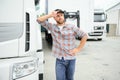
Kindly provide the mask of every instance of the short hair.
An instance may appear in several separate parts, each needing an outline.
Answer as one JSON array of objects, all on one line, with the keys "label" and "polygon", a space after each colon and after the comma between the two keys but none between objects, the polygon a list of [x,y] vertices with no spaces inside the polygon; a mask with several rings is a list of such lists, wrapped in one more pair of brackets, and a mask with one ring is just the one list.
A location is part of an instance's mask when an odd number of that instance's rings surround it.
[{"label": "short hair", "polygon": [[64,15],[64,11],[60,9],[56,9],[54,10],[58,12],[56,13],[63,13]]}]

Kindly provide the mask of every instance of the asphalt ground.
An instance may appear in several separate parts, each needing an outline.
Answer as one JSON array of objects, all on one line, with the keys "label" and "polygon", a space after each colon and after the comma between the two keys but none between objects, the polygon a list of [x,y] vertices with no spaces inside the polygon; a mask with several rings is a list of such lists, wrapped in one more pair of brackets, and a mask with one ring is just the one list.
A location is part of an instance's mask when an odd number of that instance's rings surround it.
[{"label": "asphalt ground", "polygon": [[[101,41],[92,41],[94,40],[87,41],[87,42],[83,49],[77,54],[76,67],[75,71],[74,80],[120,80],[120,37],[107,37]],[[56,59],[51,55],[52,51],[51,52],[52,47],[51,45],[47,43],[45,39],[44,34],[41,35],[43,35],[42,38],[43,43],[44,57],[45,61],[44,68],[44,80],[56,80],[55,75],[55,61]],[[76,40],[76,45],[78,45],[80,41],[78,40]]]}]

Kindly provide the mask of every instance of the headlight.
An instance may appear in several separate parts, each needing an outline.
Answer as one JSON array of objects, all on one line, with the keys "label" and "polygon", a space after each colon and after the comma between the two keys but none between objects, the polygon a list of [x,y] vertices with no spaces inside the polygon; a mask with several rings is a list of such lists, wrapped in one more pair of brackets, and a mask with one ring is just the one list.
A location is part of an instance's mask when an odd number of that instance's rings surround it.
[{"label": "headlight", "polygon": [[32,61],[21,63],[17,63],[13,65],[13,79],[19,78],[30,74],[36,71],[37,69],[38,60],[34,60],[36,61]]}]

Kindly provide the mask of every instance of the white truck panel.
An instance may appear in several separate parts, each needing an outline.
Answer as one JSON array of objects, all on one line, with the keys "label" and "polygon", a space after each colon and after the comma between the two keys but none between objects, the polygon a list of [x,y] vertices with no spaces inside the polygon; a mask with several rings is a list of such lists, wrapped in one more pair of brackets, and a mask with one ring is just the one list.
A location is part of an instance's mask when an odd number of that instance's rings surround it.
[{"label": "white truck panel", "polygon": [[37,39],[36,38],[37,42],[36,40],[37,43],[37,49],[42,49],[42,44],[41,46],[42,42],[42,36],[40,31],[41,29],[40,25],[37,23],[36,27],[37,29],[37,35],[36,33]]},{"label": "white truck panel", "polygon": [[20,21],[20,24],[23,20],[23,7],[24,3],[23,5],[23,0],[1,0],[0,3],[0,23],[19,23]]},{"label": "white truck panel", "polygon": [[9,79],[10,73],[9,74],[10,71],[9,64],[5,64],[2,60],[2,63],[0,59],[0,80],[11,80]]},{"label": "white truck panel", "polygon": [[38,77],[35,76],[38,75],[37,71],[32,74],[28,76],[26,76],[15,80],[39,80]]},{"label": "white truck panel", "polygon": [[11,57],[19,56],[18,55],[18,39],[14,39],[16,40],[5,41],[7,42],[1,42],[0,45],[0,58]]},{"label": "white truck panel", "polygon": [[44,67],[43,62],[44,58],[43,54],[44,56],[43,52],[38,52],[33,56],[39,59],[38,62],[39,69],[38,70],[40,74],[43,73],[44,73]]},{"label": "white truck panel", "polygon": [[[29,13],[30,17],[29,15],[30,19],[30,47],[29,52],[28,50],[25,54],[25,46],[23,44],[19,44],[20,49],[19,52],[19,56],[26,56],[30,55],[34,53],[35,54],[37,50],[37,45],[38,43],[36,41],[38,36],[37,35],[37,31],[36,33],[37,29],[36,26],[37,28],[36,24],[37,24],[36,20],[35,5],[33,1],[34,0],[24,0],[24,14],[23,12],[24,16],[24,22],[27,22],[25,21],[26,19],[26,18],[25,14],[28,13]],[[23,34],[23,36],[19,39],[19,43],[25,43],[25,38],[26,32],[24,31]],[[26,27],[24,27],[24,30],[27,30],[26,29]],[[24,23],[24,26],[26,26],[26,23]],[[41,43],[40,45],[42,46]]]},{"label": "white truck panel", "polygon": [[[92,7],[94,7],[93,2],[94,4],[94,0],[73,0],[75,1],[71,0],[49,0],[51,1],[48,0],[48,13],[49,13],[53,10],[58,9],[56,8],[60,9],[65,10],[68,12],[76,12],[78,9],[80,12],[80,28],[86,31],[87,32],[91,32],[91,31],[93,28],[93,12],[94,8]],[[53,22],[53,20],[50,20],[50,22]],[[74,24],[74,22],[70,22],[73,24]]]}]

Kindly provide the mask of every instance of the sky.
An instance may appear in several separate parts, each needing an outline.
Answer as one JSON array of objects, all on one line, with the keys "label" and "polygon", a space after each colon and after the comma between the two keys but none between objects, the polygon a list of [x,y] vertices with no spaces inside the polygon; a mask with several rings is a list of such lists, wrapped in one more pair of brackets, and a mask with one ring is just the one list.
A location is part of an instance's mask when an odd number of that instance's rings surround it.
[{"label": "sky", "polygon": [[110,8],[111,7],[115,5],[119,2],[120,2],[120,0],[94,0],[94,8],[101,8],[105,10]]}]

